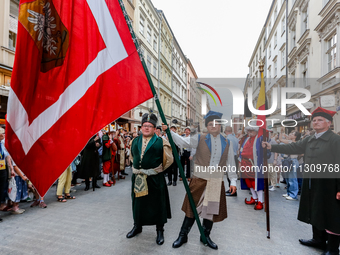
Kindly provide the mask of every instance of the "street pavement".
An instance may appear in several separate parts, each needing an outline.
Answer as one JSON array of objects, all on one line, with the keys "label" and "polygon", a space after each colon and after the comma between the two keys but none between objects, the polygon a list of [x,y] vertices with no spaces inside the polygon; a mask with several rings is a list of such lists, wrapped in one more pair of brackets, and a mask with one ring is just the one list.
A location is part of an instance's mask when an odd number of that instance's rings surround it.
[{"label": "street pavement", "polygon": [[165,242],[161,247],[155,243],[156,233],[155,226],[143,227],[142,233],[131,239],[125,237],[127,232],[131,230],[133,223],[131,207],[131,171],[127,168],[129,175],[125,180],[121,180],[113,187],[103,187],[94,191],[84,191],[84,184],[75,188],[76,192],[72,193],[77,199],[61,203],[56,201],[56,189],[54,185],[45,197],[47,208],[30,208],[28,203],[21,203],[20,207],[26,209],[25,213],[21,215],[15,215],[5,212],[0,212],[0,217],[4,220],[0,225],[0,255],[51,254],[61,255],[66,254],[78,255],[133,254],[182,254],[186,255],[209,254],[217,254],[250,255],[254,254],[265,255],[306,255],[321,254],[322,251],[300,245],[298,241],[299,238],[308,238],[312,236],[311,226],[297,221],[298,201],[286,201],[281,195],[286,191],[283,186],[270,194],[271,239],[266,239],[266,220],[264,211],[255,211],[252,206],[244,204],[244,199],[250,197],[249,192],[240,190],[237,197],[227,197],[228,217],[225,221],[214,224],[211,236],[212,240],[218,244],[219,249],[216,251],[204,246],[199,240],[199,233],[196,223],[193,227],[189,235],[188,243],[177,249],[172,248],[172,242],[177,238],[184,216],[181,207],[185,193],[184,184],[178,180],[178,185],[169,187],[172,217],[165,226]]}]

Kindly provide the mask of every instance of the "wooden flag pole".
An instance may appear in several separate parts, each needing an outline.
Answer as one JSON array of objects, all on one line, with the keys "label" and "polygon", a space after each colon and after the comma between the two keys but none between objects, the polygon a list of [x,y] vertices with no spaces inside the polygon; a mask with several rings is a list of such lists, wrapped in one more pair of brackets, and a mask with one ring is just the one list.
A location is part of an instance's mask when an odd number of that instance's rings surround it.
[{"label": "wooden flag pole", "polygon": [[[174,157],[178,167],[179,167],[179,171],[183,181],[193,213],[200,232],[203,243],[207,245],[206,237],[200,221],[192,195],[190,191],[189,186],[184,173],[178,154],[170,132],[169,127],[166,131],[169,141],[171,145]],[[154,87],[152,80],[147,67],[143,58],[141,52],[136,36],[131,25],[132,23],[129,18],[126,11],[122,0],[118,0],[124,15],[131,34],[133,40],[135,44],[137,50],[140,56],[141,61],[145,72],[157,106],[160,115],[163,123],[167,126],[167,122],[159,100],[159,98]]]},{"label": "wooden flag pole", "polygon": [[[269,204],[269,200],[268,181],[268,171],[267,152],[267,148],[264,148],[263,151],[263,166],[265,166],[267,171],[265,171],[264,176],[264,186],[265,204],[266,220],[267,234],[267,238],[270,239],[270,223]],[[261,83],[265,84],[264,81],[264,77],[263,73],[264,69],[264,65],[263,61],[261,61],[259,66],[261,75]],[[267,133],[268,135],[266,128],[263,128],[263,141],[265,142],[269,141],[267,139]]]}]

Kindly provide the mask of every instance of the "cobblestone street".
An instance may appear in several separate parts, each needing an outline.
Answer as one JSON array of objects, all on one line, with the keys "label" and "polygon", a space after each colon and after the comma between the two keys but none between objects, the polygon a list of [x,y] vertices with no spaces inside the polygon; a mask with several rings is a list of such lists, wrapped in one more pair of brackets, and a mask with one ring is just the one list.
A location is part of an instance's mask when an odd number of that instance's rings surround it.
[{"label": "cobblestone street", "polygon": [[199,232],[195,224],[189,235],[189,242],[178,249],[172,249],[172,243],[177,237],[185,214],[180,210],[183,201],[185,190],[181,181],[176,187],[170,186],[169,190],[171,202],[172,217],[165,226],[165,243],[159,247],[155,242],[156,234],[155,227],[144,227],[142,233],[132,239],[128,239],[124,236],[132,228],[133,222],[132,218],[130,193],[131,187],[131,171],[128,170],[129,175],[127,179],[118,181],[116,185],[110,188],[104,187],[95,191],[84,191],[84,184],[76,188],[77,192],[71,193],[76,196],[76,200],[69,200],[65,203],[58,203],[55,198],[55,186],[52,187],[46,196],[45,200],[48,206],[46,209],[30,208],[28,203],[21,203],[20,207],[27,210],[23,215],[13,215],[9,213],[1,212],[1,216],[4,220],[0,225],[0,255],[17,254],[80,254],[180,254],[250,254],[269,255],[280,254],[287,255],[298,254],[321,254],[321,251],[299,245],[298,238],[310,238],[312,234],[311,226],[301,223],[297,219],[298,202],[285,200],[282,196],[285,190],[283,186],[270,194],[271,232],[271,239],[266,239],[265,211],[254,211],[253,207],[244,205],[244,198],[249,196],[247,191],[238,190],[238,197],[227,197],[228,219],[214,225],[211,237],[220,248],[216,251],[202,245],[199,240]]}]

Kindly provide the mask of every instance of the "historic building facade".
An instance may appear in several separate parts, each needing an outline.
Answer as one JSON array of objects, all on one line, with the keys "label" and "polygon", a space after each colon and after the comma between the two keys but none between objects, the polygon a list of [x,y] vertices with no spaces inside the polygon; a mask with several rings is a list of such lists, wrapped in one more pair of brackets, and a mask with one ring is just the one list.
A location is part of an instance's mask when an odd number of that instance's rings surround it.
[{"label": "historic building facade", "polygon": [[[319,106],[335,111],[340,110],[340,69],[339,65],[340,59],[337,53],[340,49],[338,45],[340,29],[340,0],[288,0],[288,14],[286,10],[286,1],[274,0],[262,31],[248,66],[249,73],[244,91],[246,96],[249,86],[253,86],[255,80],[257,81],[255,86],[259,86],[256,64],[256,60],[262,39],[265,53],[262,58],[265,62],[265,76],[268,104],[271,108],[273,88],[278,88],[278,109],[269,117],[277,119],[289,119],[294,120],[293,124],[297,123],[295,129],[301,132],[312,126],[310,116],[304,114],[294,105],[287,105],[287,116],[281,116],[280,92],[282,87],[297,88],[302,88],[310,91],[312,98],[305,106],[310,113]],[[340,115],[336,113],[332,127],[335,133],[340,131]],[[306,97],[301,93],[289,93],[286,98],[295,99]],[[255,105],[259,91],[255,88],[253,95]],[[274,125],[274,129],[278,131],[279,125]],[[288,32],[288,38],[284,35]],[[288,79],[285,78],[288,72]],[[288,58],[284,57],[287,53]]]},{"label": "historic building facade", "polygon": [[11,82],[12,70],[13,68],[15,51],[17,31],[18,22],[19,2],[18,0],[4,0],[0,2],[0,123],[4,122],[5,115],[7,111],[7,105],[9,90]]}]

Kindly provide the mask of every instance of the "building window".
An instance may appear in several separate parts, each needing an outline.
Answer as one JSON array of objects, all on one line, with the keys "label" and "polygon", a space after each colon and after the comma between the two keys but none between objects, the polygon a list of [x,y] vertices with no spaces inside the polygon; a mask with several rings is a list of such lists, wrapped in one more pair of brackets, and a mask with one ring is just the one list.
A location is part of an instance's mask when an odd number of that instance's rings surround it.
[{"label": "building window", "polygon": [[269,44],[268,51],[268,55],[270,59],[271,56],[271,44]]},{"label": "building window", "polygon": [[158,36],[154,35],[153,45],[153,49],[157,52],[157,37]]},{"label": "building window", "polygon": [[263,48],[265,51],[266,38],[264,36],[263,41]]},{"label": "building window", "polygon": [[269,22],[268,29],[268,33],[270,34],[272,28],[271,27],[271,22]]},{"label": "building window", "polygon": [[275,7],[274,16],[274,20],[276,20],[278,12],[277,7]]},{"label": "building window", "polygon": [[291,31],[291,44],[292,50],[296,45],[296,32],[294,27],[294,30]]},{"label": "building window", "polygon": [[9,25],[9,39],[8,48],[14,51],[15,51],[16,43],[17,32],[18,24],[18,20],[19,6],[17,2],[15,1],[10,1],[10,6]]},{"label": "building window", "polygon": [[292,87],[296,87],[295,74],[294,72],[292,75]]},{"label": "building window", "polygon": [[260,46],[259,55],[261,60],[261,54],[262,50]]},{"label": "building window", "polygon": [[275,61],[274,64],[274,77],[278,76],[277,75],[277,61]]},{"label": "building window", "polygon": [[286,19],[287,18],[283,17],[282,22],[282,35],[285,31],[286,27]]},{"label": "building window", "polygon": [[274,36],[274,49],[277,45],[277,31]]},{"label": "building window", "polygon": [[16,33],[15,33],[11,31],[9,31],[9,43],[8,48],[11,50],[15,51],[16,43]]},{"label": "building window", "polygon": [[143,36],[144,34],[144,24],[145,20],[143,16],[140,16],[140,24],[139,31]]},{"label": "building window", "polygon": [[157,62],[155,61],[153,61],[153,74],[156,78],[157,76]]},{"label": "building window", "polygon": [[284,68],[286,64],[286,52],[284,48],[281,52],[281,68]]},{"label": "building window", "polygon": [[302,71],[303,85],[305,88],[308,84],[307,81],[308,71],[307,73],[308,69],[308,63],[306,60],[303,64],[302,62]]},{"label": "building window", "polygon": [[303,12],[302,13],[302,34],[305,33],[305,32],[308,28],[308,6],[307,9]]},{"label": "building window", "polygon": [[19,14],[19,5],[20,4],[16,3],[20,1],[15,1],[11,0],[10,3],[10,15],[15,17],[17,18]]},{"label": "building window", "polygon": [[150,74],[151,72],[151,58],[148,54],[147,59],[147,67]]},{"label": "building window", "polygon": [[147,41],[151,46],[151,40],[152,34],[151,29],[148,25],[147,28]]},{"label": "building window", "polygon": [[328,57],[327,56],[328,66],[328,72],[332,70],[337,66],[336,63],[336,50],[337,38],[337,34],[334,34],[327,42],[327,49],[326,54]]},{"label": "building window", "polygon": [[269,67],[268,70],[268,77],[270,80],[271,76],[271,67]]}]

